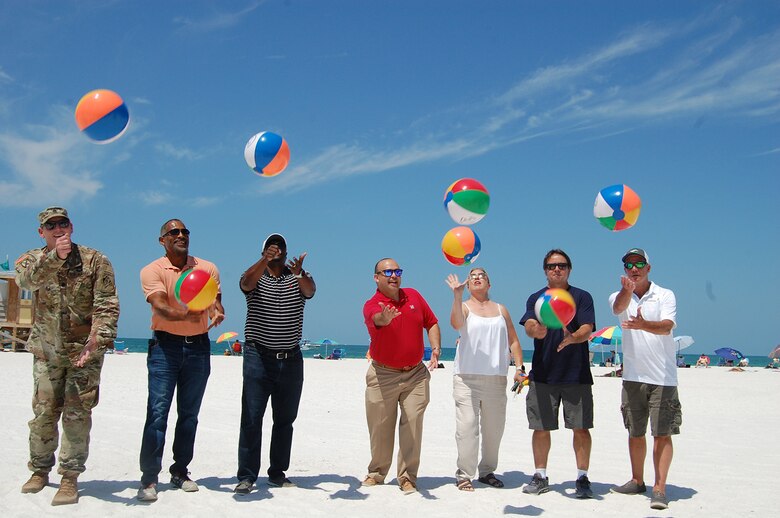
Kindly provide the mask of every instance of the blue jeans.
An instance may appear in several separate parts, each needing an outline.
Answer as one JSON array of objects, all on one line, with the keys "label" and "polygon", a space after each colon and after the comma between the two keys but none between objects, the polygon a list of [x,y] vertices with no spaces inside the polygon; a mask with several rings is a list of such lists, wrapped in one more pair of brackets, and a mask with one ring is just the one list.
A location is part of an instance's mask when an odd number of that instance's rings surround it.
[{"label": "blue jeans", "polygon": [[140,466],[142,473],[141,484],[146,485],[158,482],[158,476],[161,471],[168,417],[175,390],[177,399],[177,417],[173,447],[173,464],[170,468],[171,474],[186,474],[188,466],[192,459],[199,411],[210,372],[210,342],[207,334],[191,338],[191,344],[170,335],[156,333],[149,346],[147,361],[148,375],[148,397],[146,421],[144,426],[140,456]]},{"label": "blue jeans", "polygon": [[284,476],[290,462],[293,432],[293,424],[297,416],[303,383],[303,360],[299,353],[295,358],[281,359],[271,358],[260,354],[254,346],[247,344],[243,357],[243,380],[242,409],[239,442],[237,479],[248,480],[254,483],[258,477],[261,457],[261,438],[263,417],[270,397],[273,416],[273,422],[270,447],[270,463],[267,471],[269,478]]}]

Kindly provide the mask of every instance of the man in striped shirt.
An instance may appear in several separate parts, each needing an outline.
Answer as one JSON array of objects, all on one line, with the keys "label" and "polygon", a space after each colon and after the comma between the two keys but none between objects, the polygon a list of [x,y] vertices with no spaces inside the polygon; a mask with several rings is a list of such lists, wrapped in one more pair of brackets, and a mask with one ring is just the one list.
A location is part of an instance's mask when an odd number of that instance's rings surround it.
[{"label": "man in striped shirt", "polygon": [[272,233],[263,244],[261,258],[244,272],[239,285],[247,300],[247,314],[243,360],[243,387],[237,475],[239,482],[234,491],[239,494],[249,494],[260,472],[262,420],[270,397],[274,420],[271,437],[268,484],[275,487],[291,487],[295,485],[286,477],[290,462],[294,421],[297,415],[303,384],[303,360],[299,345],[302,333],[304,308],[306,301],[314,296],[317,287],[312,277],[302,267],[306,252],[287,262],[287,247],[285,237]]}]

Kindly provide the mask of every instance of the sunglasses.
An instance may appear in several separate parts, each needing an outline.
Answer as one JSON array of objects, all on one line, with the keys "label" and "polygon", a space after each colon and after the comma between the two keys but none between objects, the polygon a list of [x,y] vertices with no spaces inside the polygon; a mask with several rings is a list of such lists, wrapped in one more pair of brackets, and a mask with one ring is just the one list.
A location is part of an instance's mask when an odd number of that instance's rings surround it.
[{"label": "sunglasses", "polygon": [[484,273],[473,273],[468,276],[472,279],[478,280],[476,279],[486,279],[487,277],[488,276]]},{"label": "sunglasses", "polygon": [[394,275],[397,277],[401,277],[403,273],[403,269],[385,269],[380,271],[376,272],[378,274],[380,273],[386,277],[391,277]]},{"label": "sunglasses", "polygon": [[545,269],[549,271],[553,271],[557,268],[563,270],[569,269],[569,265],[566,263],[547,263],[549,264],[545,264]]},{"label": "sunglasses", "polygon": [[68,228],[70,224],[70,219],[63,219],[55,222],[48,221],[42,224],[42,227],[48,230],[53,230],[57,227],[64,229]]},{"label": "sunglasses", "polygon": [[162,237],[171,236],[175,237],[180,235],[181,233],[185,236],[189,236],[191,231],[185,228],[184,229],[174,228],[165,233],[164,233]]},{"label": "sunglasses", "polygon": [[639,261],[635,262],[626,262],[624,263],[624,267],[626,270],[630,270],[634,267],[641,270],[642,269],[647,265],[647,262],[643,261]]}]

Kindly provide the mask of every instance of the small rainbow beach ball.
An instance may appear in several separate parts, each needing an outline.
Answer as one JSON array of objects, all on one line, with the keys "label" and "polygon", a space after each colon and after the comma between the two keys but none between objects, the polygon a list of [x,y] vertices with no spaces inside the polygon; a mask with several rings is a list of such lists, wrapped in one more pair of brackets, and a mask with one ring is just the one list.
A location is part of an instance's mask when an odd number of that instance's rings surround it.
[{"label": "small rainbow beach ball", "polygon": [[216,299],[218,288],[215,280],[207,271],[194,269],[183,272],[179,278],[175,286],[175,295],[177,300],[181,303],[186,305],[190,310],[197,311],[203,310],[209,307]]},{"label": "small rainbow beach ball", "polygon": [[468,265],[475,261],[481,250],[481,246],[479,238],[473,230],[465,226],[460,226],[452,229],[446,233],[442,241],[441,246],[442,251],[447,261],[456,266],[463,266]]},{"label": "small rainbow beach ball", "polygon": [[279,174],[287,167],[290,157],[290,151],[286,140],[279,135],[271,132],[265,131],[256,134],[250,138],[245,147],[244,154],[245,159],[250,168],[258,175],[264,177],[271,177]]},{"label": "small rainbow beach ball", "polygon": [[548,289],[538,298],[535,304],[535,312],[539,321],[547,327],[553,329],[561,329],[569,323],[573,318],[576,312],[576,306],[574,300],[567,290],[561,289]]},{"label": "small rainbow beach ball", "polygon": [[603,226],[612,231],[619,231],[627,229],[633,226],[638,219],[641,208],[641,199],[631,188],[623,184],[617,184],[602,189],[598,194],[595,201],[593,211],[594,215]]},{"label": "small rainbow beach ball", "polygon": [[456,181],[447,188],[444,199],[444,206],[453,220],[462,225],[470,225],[478,222],[485,216],[488,210],[490,202],[490,197],[486,188],[479,181],[469,178],[464,178]]},{"label": "small rainbow beach ball", "polygon": [[122,98],[116,93],[110,90],[98,89],[89,92],[80,99],[75,110],[75,120],[82,133],[95,143],[104,144],[112,142],[120,137],[126,130],[129,124],[129,112]]}]

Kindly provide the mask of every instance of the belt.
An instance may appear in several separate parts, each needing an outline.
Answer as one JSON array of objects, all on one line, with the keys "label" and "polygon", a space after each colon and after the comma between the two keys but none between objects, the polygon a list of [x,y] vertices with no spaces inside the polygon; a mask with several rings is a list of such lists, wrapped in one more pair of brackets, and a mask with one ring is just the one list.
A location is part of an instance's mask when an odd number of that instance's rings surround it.
[{"label": "belt", "polygon": [[196,335],[186,336],[178,335],[159,330],[154,330],[154,336],[160,340],[173,341],[177,341],[183,343],[192,344],[204,339],[208,342],[208,337],[207,333]]},{"label": "belt", "polygon": [[280,350],[271,349],[252,341],[246,341],[245,343],[254,347],[258,354],[266,358],[281,360],[300,358],[302,356],[300,348]]},{"label": "belt", "polygon": [[401,368],[389,366],[378,362],[376,360],[372,360],[372,363],[376,366],[394,371],[401,372],[407,372],[412,370],[422,364],[420,363],[409,366],[399,367]]}]

